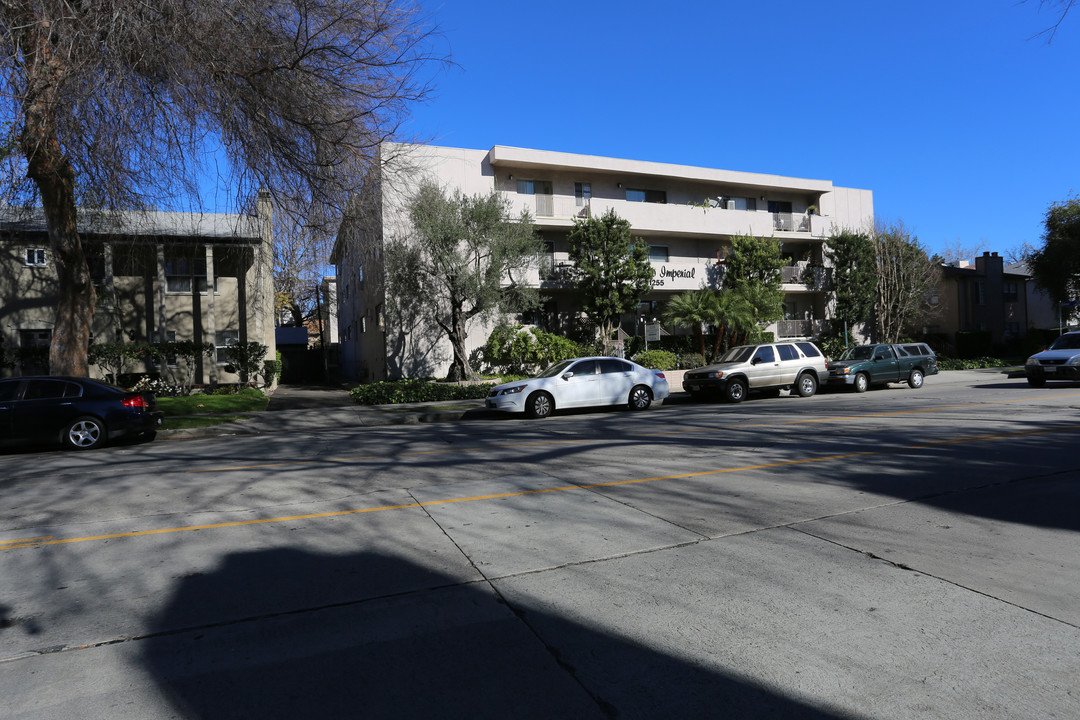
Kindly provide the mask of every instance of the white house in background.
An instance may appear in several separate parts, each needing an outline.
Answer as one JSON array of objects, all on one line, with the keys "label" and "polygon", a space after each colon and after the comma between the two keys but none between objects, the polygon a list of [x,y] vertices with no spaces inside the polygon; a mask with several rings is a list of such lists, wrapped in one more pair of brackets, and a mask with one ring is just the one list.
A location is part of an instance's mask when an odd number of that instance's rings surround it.
[{"label": "white house in background", "polygon": [[[802,339],[817,337],[826,327],[833,299],[823,243],[834,229],[867,227],[873,224],[872,191],[839,187],[828,181],[501,146],[483,150],[385,143],[381,148],[380,176],[369,184],[375,194],[357,202],[364,210],[340,229],[332,260],[337,267],[342,372],[363,381],[397,377],[444,376],[452,356],[449,345],[434,329],[387,327],[381,249],[384,240],[407,233],[405,205],[422,180],[432,180],[448,190],[459,189],[468,196],[497,190],[511,201],[514,215],[528,208],[542,236],[550,267],[568,267],[568,235],[575,219],[612,210],[631,223],[634,235],[649,243],[654,273],[653,289],[635,313],[623,316],[622,332],[631,337],[643,331],[641,319],[659,318],[664,304],[673,294],[718,284],[725,251],[733,235],[747,234],[779,241],[788,264],[783,270],[785,318],[770,328],[777,338]],[[537,271],[530,280],[541,290],[543,305],[538,313],[518,320],[551,332],[565,332],[579,314],[580,300],[573,287],[559,281],[557,274],[543,281]],[[491,329],[474,327],[468,336],[469,350],[482,345]]]}]

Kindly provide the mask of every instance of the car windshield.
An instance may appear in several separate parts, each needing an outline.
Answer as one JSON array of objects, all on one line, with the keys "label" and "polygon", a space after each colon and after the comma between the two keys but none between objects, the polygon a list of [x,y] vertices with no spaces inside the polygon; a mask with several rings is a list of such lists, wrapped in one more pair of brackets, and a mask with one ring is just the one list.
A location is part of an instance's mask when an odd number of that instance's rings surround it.
[{"label": "car windshield", "polygon": [[1061,336],[1051,344],[1049,348],[1050,350],[1075,349],[1080,349],[1080,333],[1069,333]]},{"label": "car windshield", "polygon": [[866,360],[872,357],[874,348],[871,346],[858,346],[846,350],[841,357],[841,360]]},{"label": "car windshield", "polygon": [[558,376],[564,372],[575,360],[565,360],[552,366],[537,376],[539,378],[546,378]]},{"label": "car windshield", "polygon": [[729,349],[717,362],[721,363],[734,362],[744,362],[750,357],[756,346],[750,345],[748,346],[739,346]]}]

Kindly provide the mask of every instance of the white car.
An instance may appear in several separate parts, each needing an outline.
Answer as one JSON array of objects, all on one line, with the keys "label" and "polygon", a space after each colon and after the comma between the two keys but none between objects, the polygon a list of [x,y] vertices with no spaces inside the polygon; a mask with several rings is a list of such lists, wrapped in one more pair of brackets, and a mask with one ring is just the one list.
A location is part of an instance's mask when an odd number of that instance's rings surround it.
[{"label": "white car", "polygon": [[557,409],[625,404],[632,410],[645,410],[656,400],[662,400],[669,395],[669,386],[663,371],[647,369],[627,360],[609,357],[589,357],[566,360],[552,366],[535,378],[501,384],[494,387],[486,399],[486,408],[511,412],[524,412],[528,417],[545,418]]}]

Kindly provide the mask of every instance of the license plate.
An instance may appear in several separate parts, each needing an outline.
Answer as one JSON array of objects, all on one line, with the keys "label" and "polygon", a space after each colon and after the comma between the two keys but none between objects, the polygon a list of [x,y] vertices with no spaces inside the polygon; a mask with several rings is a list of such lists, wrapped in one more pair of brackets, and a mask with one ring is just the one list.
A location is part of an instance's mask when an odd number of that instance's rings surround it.
[{"label": "license plate", "polygon": [[688,384],[685,386],[687,390],[692,391],[697,391],[699,388],[699,386],[695,384]]},{"label": "license plate", "polygon": [[1052,366],[1048,366],[1043,368],[1043,371],[1046,373],[1056,372],[1057,368]]}]

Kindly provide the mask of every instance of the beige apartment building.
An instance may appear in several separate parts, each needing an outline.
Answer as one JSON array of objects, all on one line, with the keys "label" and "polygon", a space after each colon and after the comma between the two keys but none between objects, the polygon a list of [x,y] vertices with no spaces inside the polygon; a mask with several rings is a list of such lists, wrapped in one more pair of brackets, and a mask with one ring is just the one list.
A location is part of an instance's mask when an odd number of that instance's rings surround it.
[{"label": "beige apartment building", "polygon": [[[193,369],[178,367],[176,358],[167,359],[164,368],[137,361],[128,368],[129,372],[150,372],[166,378],[193,370],[196,385],[239,381],[236,374],[227,372],[222,350],[230,344],[256,341],[269,347],[267,360],[275,357],[272,285],[272,206],[266,194],[258,201],[258,215],[157,212],[111,214],[79,211],[79,232],[86,251],[97,297],[91,342],[149,342],[197,340],[215,344],[216,354],[198,361]],[[0,338],[5,357],[16,365],[0,368],[0,375],[48,373],[43,354],[24,351],[49,347],[57,302],[57,277],[41,211],[4,208],[0,217]],[[101,369],[91,366],[91,376],[102,376]]]},{"label": "beige apartment building", "polygon": [[[829,181],[501,146],[480,150],[417,145],[383,144],[380,178],[371,184],[376,194],[361,201],[359,219],[342,225],[332,260],[337,267],[342,371],[359,380],[444,375],[451,359],[450,349],[433,328],[388,327],[380,248],[385,240],[409,234],[403,208],[421,181],[429,180],[472,196],[496,190],[510,200],[513,215],[530,210],[547,250],[546,264],[556,269],[569,265],[567,237],[576,219],[612,210],[631,224],[634,235],[649,244],[654,274],[653,289],[636,311],[623,317],[620,337],[644,334],[644,324],[661,317],[664,304],[673,294],[705,287],[721,288],[722,264],[732,235],[747,234],[779,242],[787,264],[782,275],[785,298],[785,318],[769,328],[779,339],[813,339],[826,329],[833,302],[830,272],[823,253],[824,242],[834,229],[871,227],[873,220],[872,191],[835,186]],[[566,332],[580,311],[581,299],[555,273],[542,279],[538,268],[530,280],[542,293],[542,310],[523,320],[551,332]],[[483,345],[491,327],[476,327],[469,331],[469,349]]]}]

